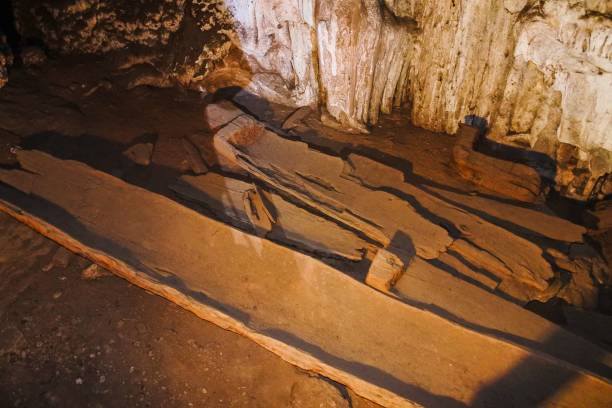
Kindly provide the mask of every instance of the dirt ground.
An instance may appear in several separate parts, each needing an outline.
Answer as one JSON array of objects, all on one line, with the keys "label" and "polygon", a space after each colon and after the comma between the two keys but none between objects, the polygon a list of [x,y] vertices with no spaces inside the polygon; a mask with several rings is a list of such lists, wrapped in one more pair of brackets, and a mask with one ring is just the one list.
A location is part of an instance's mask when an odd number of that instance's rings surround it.
[{"label": "dirt ground", "polygon": [[[203,321],[170,303],[111,275],[92,280],[82,278],[82,272],[89,262],[74,256],[68,266],[45,270],[58,246],[4,215],[0,215],[0,400],[0,406],[147,406],[268,407],[375,407],[342,386],[298,370],[248,340]],[[141,86],[128,91],[124,86],[128,73],[116,71],[117,60],[91,57],[62,57],[37,68],[17,68],[11,74],[9,85],[0,90],[0,163],[11,166],[10,148],[15,144],[47,151],[61,158],[78,160],[160,194],[173,195],[167,186],[189,168],[181,143],[183,136],[195,133],[205,133],[203,115],[204,95],[175,88],[160,89]],[[348,135],[331,131],[329,149],[339,151],[348,144],[359,144],[362,149],[373,149],[404,162],[407,171],[423,182],[448,185],[468,192],[475,188],[457,177],[449,164],[454,138],[407,126],[405,117],[392,115],[369,136]],[[155,146],[150,166],[137,166],[127,162],[121,153],[131,144],[151,141]],[[309,123],[315,130],[318,123]]]}]

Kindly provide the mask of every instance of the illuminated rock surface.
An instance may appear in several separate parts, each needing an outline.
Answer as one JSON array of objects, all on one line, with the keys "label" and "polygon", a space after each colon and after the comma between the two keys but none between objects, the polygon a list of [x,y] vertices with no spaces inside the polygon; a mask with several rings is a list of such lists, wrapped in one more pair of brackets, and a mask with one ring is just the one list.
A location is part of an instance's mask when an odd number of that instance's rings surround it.
[{"label": "illuminated rock surface", "polygon": [[578,164],[561,162],[555,177],[558,187],[568,196],[584,199],[602,190],[605,174],[612,172],[612,138],[609,131],[612,125],[612,29],[610,1],[516,1],[387,0],[382,4],[375,0],[293,0],[289,1],[199,0],[150,0],[111,2],[106,0],[91,1],[43,2],[32,8],[28,1],[18,7],[17,16],[21,31],[39,35],[50,47],[66,52],[104,52],[129,46],[150,47],[155,51],[151,60],[164,74],[189,87],[210,91],[235,84],[274,101],[298,106],[319,104],[344,127],[367,132],[366,125],[377,123],[380,113],[388,113],[394,108],[409,102],[413,124],[432,130],[453,133],[466,115],[477,115],[492,124],[491,136],[500,141],[539,150],[556,159],[564,159],[557,151],[561,143],[577,147],[569,160]]},{"label": "illuminated rock surface", "polygon": [[[247,337],[299,367],[317,372],[346,385],[370,400],[389,407],[440,406],[492,406],[512,401],[518,405],[540,402],[563,405],[608,406],[611,400],[609,381],[537,350],[550,342],[553,353],[558,346],[571,361],[580,353],[586,366],[604,376],[610,373],[610,354],[552,325],[542,328],[548,335],[527,347],[484,330],[457,324],[431,312],[399,301],[376,291],[316,260],[200,215],[169,199],[129,184],[75,161],[63,161],[38,151],[21,151],[17,155],[23,170],[1,170],[0,180],[13,188],[0,186],[0,209],[70,249],[91,259],[135,284],[167,298],[203,318]],[[512,314],[512,305],[508,304],[501,311]]]}]

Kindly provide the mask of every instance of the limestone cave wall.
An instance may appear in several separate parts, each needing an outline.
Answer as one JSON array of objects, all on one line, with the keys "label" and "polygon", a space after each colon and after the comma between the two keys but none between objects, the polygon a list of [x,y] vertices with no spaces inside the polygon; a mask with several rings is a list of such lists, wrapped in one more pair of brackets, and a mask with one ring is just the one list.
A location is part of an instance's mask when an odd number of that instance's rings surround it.
[{"label": "limestone cave wall", "polygon": [[569,197],[585,199],[596,193],[612,193],[612,182],[604,183],[612,169],[612,0],[180,0],[88,0],[44,1],[22,0],[15,3],[16,24],[23,35],[40,37],[49,48],[63,52],[102,53],[127,47],[143,49],[154,55],[149,59],[163,75],[186,86],[210,92],[222,86],[239,85],[274,101],[296,106],[317,105],[346,128],[364,131],[395,107],[407,106],[414,124],[432,130],[455,133],[459,122],[468,114],[487,119],[490,139],[539,151],[559,162],[555,176],[558,187]]}]

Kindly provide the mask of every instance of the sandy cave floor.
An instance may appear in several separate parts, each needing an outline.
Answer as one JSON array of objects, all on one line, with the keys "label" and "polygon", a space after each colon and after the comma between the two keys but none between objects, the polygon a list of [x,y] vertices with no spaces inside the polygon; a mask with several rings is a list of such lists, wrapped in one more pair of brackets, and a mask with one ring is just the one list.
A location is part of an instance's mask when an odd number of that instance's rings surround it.
[{"label": "sandy cave floor", "polygon": [[68,266],[43,270],[59,246],[1,213],[0,270],[3,278],[0,288],[0,406],[58,406],[89,407],[122,406],[298,407],[333,406],[373,407],[377,406],[354,395],[341,386],[310,375],[295,368],[274,355],[242,337],[201,320],[170,302],[142,290],[112,275],[104,276],[94,280],[82,278],[81,271],[90,263],[74,255]]},{"label": "sandy cave floor", "polygon": [[[200,320],[189,313],[114,276],[104,276],[95,280],[82,279],[81,272],[89,263],[75,256],[68,266],[43,271],[57,249],[56,245],[4,215],[0,215],[0,273],[8,278],[0,281],[0,406],[221,406],[301,407],[338,406],[369,407],[373,404],[354,395],[344,387],[304,373],[246,339]],[[116,72],[114,58],[64,57],[38,68],[13,70],[8,86],[0,90],[0,160],[8,160],[8,147],[19,142],[25,147],[42,149],[59,157],[79,160],[160,194],[172,195],[167,185],[189,169],[180,141],[187,134],[204,131],[203,95],[174,88],[164,89],[143,87],[125,90],[125,74]],[[453,137],[410,127],[402,115],[391,115],[368,136],[358,136],[322,129],[317,120],[308,120],[309,126],[324,133],[328,139],[322,144],[337,152],[347,145],[378,152],[385,157],[406,164],[406,170],[424,182],[449,186],[466,192],[476,188],[458,178],[450,165]],[[151,166],[132,166],[122,158],[121,152],[128,146],[141,141],[155,142]],[[288,113],[277,107],[269,112],[270,120]],[[609,251],[611,239],[602,239],[603,251]]]}]

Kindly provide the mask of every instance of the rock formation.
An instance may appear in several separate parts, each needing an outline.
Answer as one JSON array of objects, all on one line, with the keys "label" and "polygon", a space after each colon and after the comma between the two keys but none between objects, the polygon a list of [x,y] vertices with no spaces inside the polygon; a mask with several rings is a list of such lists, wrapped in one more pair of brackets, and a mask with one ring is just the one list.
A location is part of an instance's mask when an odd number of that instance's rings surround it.
[{"label": "rock formation", "polygon": [[[243,232],[202,215],[174,201],[128,183],[73,160],[62,160],[37,150],[21,150],[16,154],[22,169],[0,169],[0,209],[71,250],[152,293],[160,295],[212,323],[245,336],[294,365],[351,387],[356,393],[386,407],[456,406],[495,407],[510,401],[518,406],[536,405],[602,407],[612,405],[610,377],[612,354],[507,302],[476,292],[455,303],[458,317],[410,302],[410,281],[404,281],[397,298],[379,292],[317,260],[283,246]],[[477,315],[464,309],[471,301],[485,311]],[[449,288],[471,293],[454,283]],[[419,272],[409,271],[408,279]]]},{"label": "rock formation", "polygon": [[[609,284],[610,277],[601,259],[583,240],[584,229],[565,220],[553,217],[544,221],[542,212],[516,214],[520,206],[506,205],[498,219],[526,220],[535,217],[538,221],[527,235],[491,216],[498,203],[488,199],[465,209],[466,198],[459,195],[452,198],[406,181],[400,170],[358,154],[350,153],[346,159],[321,152],[301,141],[281,137],[263,123],[246,114],[239,115],[237,109],[227,102],[207,105],[205,117],[215,117],[207,126],[219,129],[214,136],[214,146],[218,154],[279,194],[285,195],[301,205],[369,238],[379,248],[386,248],[394,257],[384,255],[372,264],[374,286],[382,290],[400,275],[405,265],[410,272],[416,259],[425,260],[455,273],[475,285],[502,295],[522,304],[535,300],[544,302],[556,297],[585,308],[596,307],[600,287]],[[247,189],[243,182],[226,179],[215,186],[178,186],[183,195],[194,198],[219,211],[219,206],[248,225],[247,216],[235,216],[243,211],[242,192]],[[512,185],[517,196],[533,197],[534,181],[528,173],[529,167],[513,170],[512,163],[500,161],[490,167],[508,175],[498,176],[500,184]],[[312,219],[306,222],[294,222],[287,230],[301,231],[313,241],[324,247],[339,247],[319,238],[315,238],[301,224],[316,225]],[[542,224],[555,225],[556,233],[542,231]],[[345,238],[351,249],[364,248],[352,239]],[[347,254],[346,250],[334,250],[328,253]],[[463,128],[462,133],[470,139],[470,132]],[[222,117],[228,122],[224,127],[220,124]],[[324,236],[335,236],[339,233],[325,233]],[[276,213],[283,213],[276,204]],[[479,170],[468,166],[470,172]],[[395,265],[386,269],[384,264]]]},{"label": "rock formation", "polygon": [[[612,139],[609,134],[612,122],[612,22],[610,18],[612,3],[604,1],[567,2],[559,1],[547,1],[539,5],[538,14],[524,21],[516,36],[512,66],[505,80],[502,99],[494,119],[491,133],[493,137],[532,147],[557,159],[560,164],[556,180],[566,194],[575,198],[586,197],[597,192],[594,188],[599,179],[612,171]],[[563,157],[568,150],[573,150],[567,157]]]},{"label": "rock formation", "polygon": [[272,101],[294,106],[319,105],[325,116],[347,129],[366,132],[368,125],[377,123],[380,114],[407,104],[414,125],[454,134],[465,115],[476,115],[490,123],[490,137],[502,143],[543,152],[560,164],[551,177],[564,195],[583,200],[612,191],[612,139],[608,133],[612,123],[612,18],[612,2],[604,0],[434,0],[286,0],[148,0],[112,2],[108,0],[69,1],[60,3],[24,1],[16,5],[18,28],[26,35],[38,35],[49,47],[65,52],[104,52],[129,46],[148,47],[147,62],[155,64],[163,74],[185,86],[208,92],[227,86],[241,86]]}]

